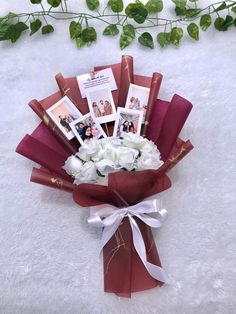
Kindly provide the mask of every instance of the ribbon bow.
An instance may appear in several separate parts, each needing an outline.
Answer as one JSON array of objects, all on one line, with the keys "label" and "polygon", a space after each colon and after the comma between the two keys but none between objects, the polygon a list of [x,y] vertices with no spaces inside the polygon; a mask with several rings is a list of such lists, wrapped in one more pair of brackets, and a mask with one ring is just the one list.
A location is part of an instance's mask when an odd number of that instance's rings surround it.
[{"label": "ribbon bow", "polygon": [[[158,266],[147,261],[147,257],[145,244],[140,230],[137,223],[133,217],[137,217],[150,227],[156,228],[160,228],[162,224],[166,219],[168,214],[165,209],[160,210],[160,201],[156,199],[152,200],[146,200],[135,205],[127,207],[121,209],[109,204],[106,204],[90,207],[90,216],[88,219],[88,223],[95,227],[104,227],[102,235],[100,247],[100,252],[106,244],[111,238],[115,233],[118,228],[124,217],[128,217],[131,226],[134,246],[139,256],[150,275],[157,280],[165,283],[169,282],[168,276],[162,268]],[[148,214],[155,213],[158,215],[154,218]]]}]

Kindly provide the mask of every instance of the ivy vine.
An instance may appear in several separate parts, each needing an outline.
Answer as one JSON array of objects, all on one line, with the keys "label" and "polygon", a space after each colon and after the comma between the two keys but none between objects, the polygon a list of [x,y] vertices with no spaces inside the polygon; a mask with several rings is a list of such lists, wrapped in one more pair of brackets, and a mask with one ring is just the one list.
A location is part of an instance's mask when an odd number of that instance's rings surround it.
[{"label": "ivy vine", "polygon": [[[30,37],[40,31],[43,36],[55,32],[51,20],[63,20],[70,21],[68,27],[71,40],[75,41],[78,48],[85,46],[89,46],[97,40],[97,31],[92,21],[96,20],[104,24],[103,36],[115,36],[119,37],[119,43],[121,50],[130,45],[136,38],[141,45],[153,49],[155,40],[162,48],[172,44],[178,46],[186,32],[193,40],[199,40],[200,30],[205,32],[212,24],[217,31],[226,31],[231,27],[236,26],[236,1],[219,1],[209,5],[204,8],[200,8],[198,4],[198,0],[170,0],[173,1],[176,18],[172,19],[162,18],[160,14],[164,7],[163,0],[149,0],[145,5],[138,0],[129,4],[125,7],[123,0],[107,0],[106,5],[102,5],[99,0],[86,0],[87,7],[91,11],[85,12],[72,12],[68,10],[68,0],[30,0],[31,4],[39,7],[39,11],[24,13],[16,13],[10,12],[5,16],[0,18],[0,41],[10,41],[14,43],[28,30]],[[153,32],[157,33],[154,38]]]}]

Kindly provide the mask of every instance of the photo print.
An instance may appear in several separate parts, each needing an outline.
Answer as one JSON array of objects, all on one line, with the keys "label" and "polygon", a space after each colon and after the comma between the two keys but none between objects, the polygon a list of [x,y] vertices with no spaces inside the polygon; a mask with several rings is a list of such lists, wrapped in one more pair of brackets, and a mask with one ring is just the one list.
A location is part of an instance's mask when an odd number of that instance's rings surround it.
[{"label": "photo print", "polygon": [[92,113],[89,113],[74,121],[70,124],[70,126],[74,134],[82,146],[85,140],[96,139],[100,139],[106,137],[106,135],[102,128],[97,121],[96,122],[91,114]]},{"label": "photo print", "polygon": [[74,134],[71,129],[70,124],[72,122],[76,120],[82,116],[80,112],[67,96],[65,96],[55,104],[49,108],[46,112],[50,117],[56,124],[58,127],[66,137],[69,141],[70,140],[74,137]]},{"label": "photo print", "polygon": [[94,117],[100,124],[115,120],[116,118],[116,110],[112,94],[110,89],[106,87],[91,89],[87,94],[87,99],[89,107],[91,113]]},{"label": "photo print", "polygon": [[122,138],[124,133],[128,133],[130,132],[136,134],[140,134],[143,116],[143,112],[139,110],[128,109],[119,107],[117,109],[117,115],[114,128],[113,136],[115,137]]},{"label": "photo print", "polygon": [[143,112],[143,121],[141,122],[144,122],[145,117],[147,109],[148,104],[148,100],[150,91],[150,89],[148,88],[133,84],[130,84],[127,98],[125,108],[130,109],[139,110]]}]

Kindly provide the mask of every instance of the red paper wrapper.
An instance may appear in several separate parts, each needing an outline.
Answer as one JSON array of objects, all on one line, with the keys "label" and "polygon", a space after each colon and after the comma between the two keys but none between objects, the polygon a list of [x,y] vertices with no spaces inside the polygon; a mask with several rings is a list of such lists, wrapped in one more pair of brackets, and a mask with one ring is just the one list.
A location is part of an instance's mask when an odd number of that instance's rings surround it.
[{"label": "red paper wrapper", "polygon": [[[17,148],[17,152],[43,166],[39,169],[34,168],[32,172],[31,181],[73,193],[74,200],[81,206],[87,207],[106,203],[111,204],[119,208],[124,206],[124,201],[130,205],[140,203],[146,198],[168,189],[171,185],[166,173],[180,161],[193,147],[190,141],[184,141],[178,138],[180,132],[192,108],[191,103],[176,94],[170,102],[156,100],[160,87],[162,76],[158,73],[154,73],[152,78],[133,74],[133,58],[128,56],[123,56],[121,64],[116,64],[108,66],[96,67],[95,70],[111,67],[117,83],[118,90],[113,92],[116,105],[124,106],[128,92],[129,84],[132,83],[150,88],[150,93],[145,125],[142,134],[155,143],[160,151],[164,163],[157,171],[149,170],[133,172],[120,172],[109,174],[108,186],[89,184],[74,185],[70,176],[68,176],[62,168],[66,159],[77,150],[78,146],[73,141],[65,142],[65,140],[45,114],[45,110],[66,94],[84,115],[88,110],[87,100],[81,98],[76,78],[66,79],[60,74],[55,77],[60,88],[60,92],[52,95],[40,102],[35,101],[31,102],[31,106],[48,127],[42,124],[30,135],[26,135]],[[114,235],[105,246],[103,250],[104,260],[104,291],[115,293],[120,296],[130,297],[131,293],[148,289],[164,284],[151,277],[144,266],[134,247],[130,223],[125,217]],[[150,227],[137,218],[134,218],[139,227],[143,237],[147,253],[147,260],[156,265],[161,266],[159,257]],[[112,131],[112,125],[108,126]]]}]

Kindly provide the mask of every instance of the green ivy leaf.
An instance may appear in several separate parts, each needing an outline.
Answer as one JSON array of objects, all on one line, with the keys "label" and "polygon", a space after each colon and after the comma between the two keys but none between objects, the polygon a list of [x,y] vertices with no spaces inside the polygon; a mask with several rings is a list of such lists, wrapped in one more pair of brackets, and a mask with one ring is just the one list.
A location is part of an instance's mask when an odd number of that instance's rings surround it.
[{"label": "green ivy leaf", "polygon": [[81,36],[77,38],[76,39],[77,48],[79,48],[79,49],[83,47],[85,44],[86,43],[82,40]]},{"label": "green ivy leaf", "polygon": [[150,0],[146,3],[146,7],[148,11],[150,14],[154,13],[158,13],[162,11],[163,9],[163,1],[161,0]]},{"label": "green ivy leaf", "polygon": [[227,6],[225,2],[223,2],[220,6],[215,9],[215,12],[217,12],[225,9]]},{"label": "green ivy leaf", "polygon": [[176,6],[175,8],[175,12],[177,16],[184,16],[186,13],[186,8],[184,8],[186,7],[182,8]]},{"label": "green ivy leaf", "polygon": [[116,36],[119,32],[119,31],[118,27],[114,24],[115,25],[108,25],[104,30],[103,35],[110,36]]},{"label": "green ivy leaf", "polygon": [[135,29],[133,25],[129,24],[128,24],[123,27],[123,31],[124,35],[131,37],[133,40],[135,37]]},{"label": "green ivy leaf", "polygon": [[0,24],[4,24],[9,21],[9,20],[14,18],[18,16],[14,13],[10,12],[7,14],[7,15],[1,18],[0,19]]},{"label": "green ivy leaf", "polygon": [[232,25],[233,23],[234,25],[234,21],[232,16],[229,15],[228,14],[224,20],[222,17],[218,17],[215,21],[214,24],[215,28],[219,31],[227,31],[228,27]]},{"label": "green ivy leaf", "polygon": [[82,29],[82,27],[80,23],[78,22],[73,21],[70,23],[69,30],[70,34],[70,38],[73,40],[77,38],[81,35]]},{"label": "green ivy leaf", "polygon": [[201,9],[199,8],[196,8],[192,9],[187,9],[185,13],[185,16],[189,18],[192,17],[197,16],[201,11]]},{"label": "green ivy leaf", "polygon": [[48,4],[55,8],[59,6],[61,4],[61,0],[47,0]]},{"label": "green ivy leaf", "polygon": [[176,7],[183,9],[185,9],[187,2],[187,0],[171,0],[174,4],[175,2]]},{"label": "green ivy leaf", "polygon": [[120,37],[120,46],[121,50],[122,50],[128,46],[133,42],[134,38],[131,37],[126,35],[123,33],[122,33]]},{"label": "green ivy leaf", "polygon": [[0,24],[0,41],[8,40],[11,38],[9,38],[7,33],[8,31],[9,25],[7,24]]},{"label": "green ivy leaf", "polygon": [[227,15],[224,22],[224,27],[223,25],[224,30],[227,30],[229,26],[231,26],[234,22],[234,20],[232,16],[228,15]]},{"label": "green ivy leaf", "polygon": [[171,43],[175,45],[176,46],[178,46],[183,36],[183,29],[179,27],[175,27],[171,30],[170,39]]},{"label": "green ivy leaf", "polygon": [[42,1],[43,0],[30,0],[32,4],[40,4]]},{"label": "green ivy leaf", "polygon": [[42,33],[43,35],[52,33],[53,31],[54,33],[54,29],[52,25],[49,24],[42,27]]},{"label": "green ivy leaf", "polygon": [[194,23],[190,23],[187,28],[187,29],[189,36],[195,40],[199,40],[199,29],[198,25]]},{"label": "green ivy leaf", "polygon": [[171,33],[162,32],[158,34],[157,37],[157,41],[162,48],[163,48],[170,44],[171,42],[170,37],[171,39]]},{"label": "green ivy leaf", "polygon": [[41,27],[42,26],[42,22],[38,19],[30,23],[30,31],[31,29],[30,36],[31,36],[37,32]]},{"label": "green ivy leaf", "polygon": [[236,13],[236,6],[233,6],[231,9],[232,12]]},{"label": "green ivy leaf", "polygon": [[11,40],[12,43],[15,43],[20,37],[22,33],[23,32],[28,29],[28,27],[25,23],[21,22],[18,22],[18,23],[10,25],[7,30],[5,35],[7,39]]},{"label": "green ivy leaf", "polygon": [[140,24],[144,23],[148,15],[148,11],[144,5],[142,3],[138,2],[139,3],[131,3],[126,7],[125,12],[127,16],[128,17],[134,19],[134,21]]},{"label": "green ivy leaf", "polygon": [[95,10],[99,5],[99,0],[86,0],[87,5],[90,10]]},{"label": "green ivy leaf", "polygon": [[116,13],[122,12],[124,7],[123,0],[109,0],[108,2],[108,6],[110,6],[112,11]]},{"label": "green ivy leaf", "polygon": [[206,14],[202,16],[200,20],[200,26],[203,31],[206,31],[211,24],[212,23],[212,19],[210,15],[208,14]]},{"label": "green ivy leaf", "polygon": [[154,49],[154,44],[152,36],[149,32],[145,32],[140,36],[139,36],[138,40],[140,44],[149,48]]},{"label": "green ivy leaf", "polygon": [[82,31],[81,37],[84,42],[88,44],[90,44],[95,41],[96,41],[97,37],[97,34],[95,29],[93,28],[95,27],[88,27]]}]

